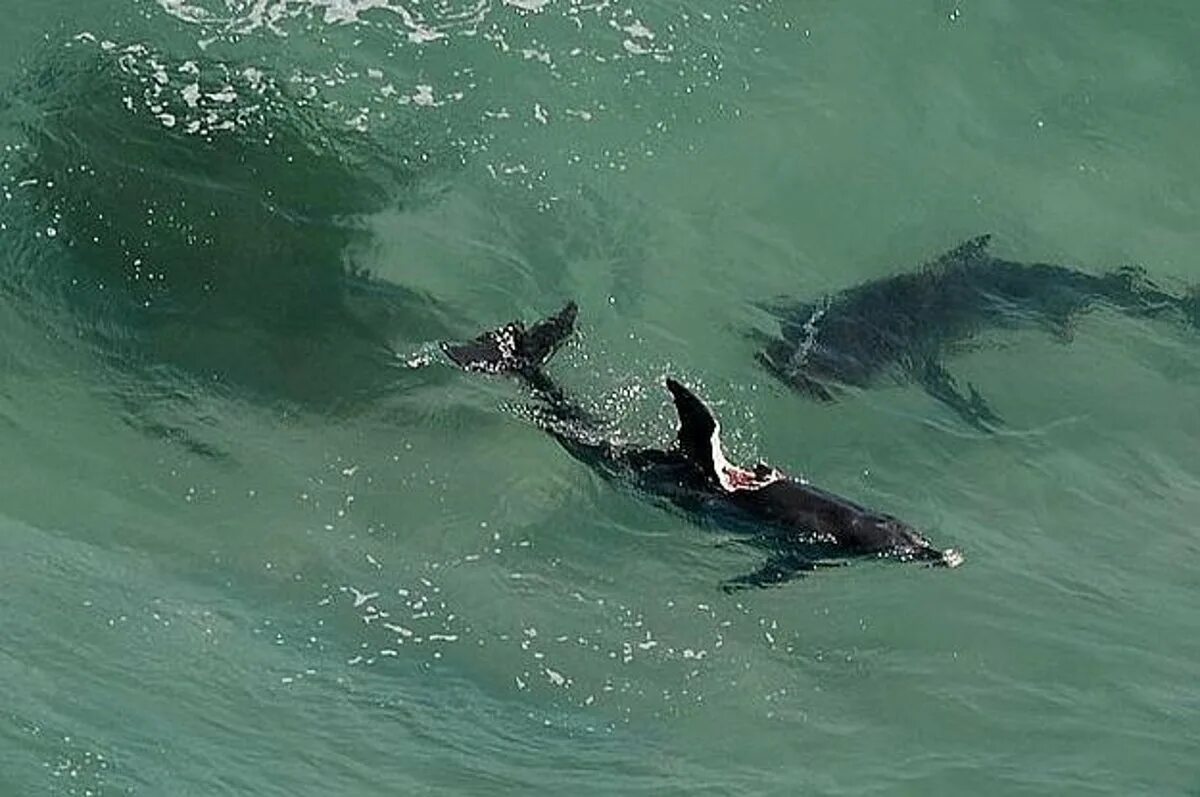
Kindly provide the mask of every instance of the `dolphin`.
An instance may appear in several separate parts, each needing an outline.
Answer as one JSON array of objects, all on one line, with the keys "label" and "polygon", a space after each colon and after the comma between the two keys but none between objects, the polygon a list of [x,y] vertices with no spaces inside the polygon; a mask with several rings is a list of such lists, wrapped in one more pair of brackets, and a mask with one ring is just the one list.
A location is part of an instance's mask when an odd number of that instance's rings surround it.
[{"label": "dolphin", "polygon": [[515,376],[527,386],[536,400],[535,419],[571,456],[608,478],[622,482],[641,494],[664,501],[691,515],[712,520],[769,553],[766,563],[754,572],[724,581],[725,590],[776,585],[849,557],[877,557],[949,567],[961,565],[964,556],[956,549],[939,549],[913,527],[903,521],[814,486],[762,462],[748,469],[731,462],[723,451],[719,421],[709,406],[684,384],[670,377],[665,382],[678,415],[678,430],[672,442],[660,447],[616,443],[601,434],[602,423],[571,397],[544,370],[556,350],[571,336],[579,310],[570,302],[561,311],[529,326],[515,320],[465,343],[442,343],[442,350],[455,365],[469,372]]},{"label": "dolphin", "polygon": [[815,302],[786,302],[763,306],[779,321],[779,335],[767,337],[756,358],[769,372],[805,396],[824,402],[834,401],[845,387],[866,388],[885,380],[914,381],[972,426],[987,432],[1001,421],[973,384],[962,389],[943,364],[944,355],[986,328],[1035,325],[1064,341],[1070,340],[1074,318],[1096,307],[1108,306],[1131,316],[1154,317],[1170,314],[1200,328],[1200,292],[1176,295],[1158,288],[1141,269],[1129,267],[1098,275],[1059,265],[1018,263],[994,257],[989,252],[989,234],[966,241],[920,269],[871,281]]}]

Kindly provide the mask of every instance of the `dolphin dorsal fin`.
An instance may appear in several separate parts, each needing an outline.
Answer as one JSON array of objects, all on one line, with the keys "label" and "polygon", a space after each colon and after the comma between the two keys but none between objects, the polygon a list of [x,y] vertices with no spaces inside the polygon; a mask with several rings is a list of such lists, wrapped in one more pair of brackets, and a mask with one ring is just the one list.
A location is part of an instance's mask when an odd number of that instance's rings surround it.
[{"label": "dolphin dorsal fin", "polygon": [[666,385],[672,396],[679,421],[679,427],[677,433],[677,444],[682,454],[699,467],[710,477],[716,479],[717,475],[714,450],[719,451],[719,423],[707,405],[689,389],[674,379],[667,378]]},{"label": "dolphin dorsal fin", "polygon": [[673,397],[680,424],[677,434],[677,445],[681,454],[698,468],[722,490],[727,493],[761,489],[785,478],[783,473],[763,463],[750,470],[735,465],[726,458],[720,440],[720,424],[708,406],[689,389],[674,379],[668,378],[666,384]]}]

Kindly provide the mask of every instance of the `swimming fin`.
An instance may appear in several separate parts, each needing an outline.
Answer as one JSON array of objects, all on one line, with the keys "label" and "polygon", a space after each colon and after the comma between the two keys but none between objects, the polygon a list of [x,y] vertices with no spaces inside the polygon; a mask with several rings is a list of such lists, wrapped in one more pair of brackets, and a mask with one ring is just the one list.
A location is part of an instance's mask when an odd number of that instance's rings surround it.
[{"label": "swimming fin", "polygon": [[514,321],[492,330],[488,330],[469,342],[461,343],[443,343],[441,347],[450,360],[466,371],[498,374],[505,373],[529,374],[544,365],[573,332],[578,309],[574,302],[569,302],[559,312],[527,327],[521,321]]}]

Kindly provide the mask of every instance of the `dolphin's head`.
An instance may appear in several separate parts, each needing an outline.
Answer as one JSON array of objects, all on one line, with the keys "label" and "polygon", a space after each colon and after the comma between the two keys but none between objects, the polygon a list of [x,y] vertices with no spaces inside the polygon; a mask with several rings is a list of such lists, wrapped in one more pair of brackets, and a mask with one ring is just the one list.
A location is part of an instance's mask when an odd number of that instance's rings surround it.
[{"label": "dolphin's head", "polygon": [[961,552],[954,548],[938,549],[922,534],[903,523],[896,521],[903,528],[898,531],[898,539],[894,554],[899,558],[906,561],[917,561],[926,563],[930,566],[939,567],[955,568],[962,564],[965,558]]},{"label": "dolphin's head", "polygon": [[955,548],[938,549],[931,546],[918,549],[909,557],[913,561],[923,562],[932,567],[938,567],[955,568],[964,563],[965,557],[961,551]]},{"label": "dolphin's head", "polygon": [[930,566],[955,568],[964,562],[964,555],[955,548],[937,549],[926,536],[910,525],[888,515],[876,517],[872,531],[868,538],[873,552],[879,555],[904,561],[913,561],[925,563]]}]

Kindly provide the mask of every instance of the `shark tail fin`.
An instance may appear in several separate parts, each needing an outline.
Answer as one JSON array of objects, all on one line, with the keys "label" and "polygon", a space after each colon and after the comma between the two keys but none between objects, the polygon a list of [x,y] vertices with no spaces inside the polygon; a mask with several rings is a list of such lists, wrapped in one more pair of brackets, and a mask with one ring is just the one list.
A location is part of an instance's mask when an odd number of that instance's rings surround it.
[{"label": "shark tail fin", "polygon": [[527,327],[518,320],[485,332],[465,343],[443,343],[442,348],[449,359],[464,370],[495,374],[508,373],[531,374],[544,365],[573,332],[578,309],[573,301],[567,303],[559,312]]},{"label": "shark tail fin", "polygon": [[1200,330],[1200,286],[1193,286],[1187,292],[1183,298],[1181,304],[1183,310],[1187,318],[1192,325]]},{"label": "shark tail fin", "polygon": [[1181,292],[1160,287],[1148,274],[1145,268],[1138,266],[1124,266],[1099,277],[1101,296],[1123,311],[1135,316],[1154,317],[1166,313],[1182,313],[1185,322],[1200,330],[1200,286],[1192,285]]}]

